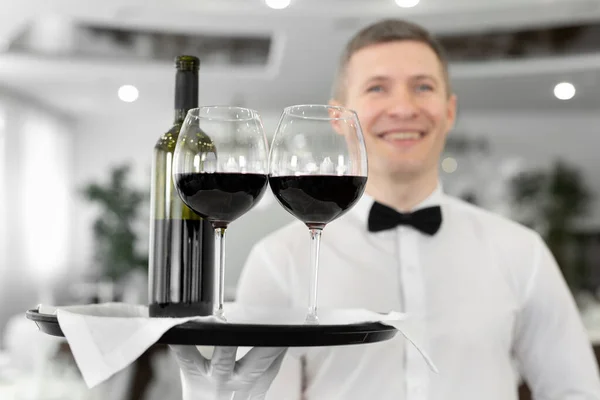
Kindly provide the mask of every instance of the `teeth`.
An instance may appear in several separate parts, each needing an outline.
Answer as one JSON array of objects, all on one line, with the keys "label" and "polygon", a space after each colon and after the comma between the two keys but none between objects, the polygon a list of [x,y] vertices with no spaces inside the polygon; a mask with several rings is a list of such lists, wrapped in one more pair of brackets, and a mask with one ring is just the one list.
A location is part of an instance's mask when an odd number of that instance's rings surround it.
[{"label": "teeth", "polygon": [[419,139],[421,135],[417,132],[394,132],[396,133],[391,133],[386,135],[385,137],[390,139],[405,140],[415,139]]}]

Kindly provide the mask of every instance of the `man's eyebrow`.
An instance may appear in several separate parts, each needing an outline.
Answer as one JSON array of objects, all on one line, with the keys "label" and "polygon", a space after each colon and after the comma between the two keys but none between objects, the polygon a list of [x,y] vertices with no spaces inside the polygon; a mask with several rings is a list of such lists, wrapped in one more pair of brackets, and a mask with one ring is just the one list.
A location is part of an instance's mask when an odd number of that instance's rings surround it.
[{"label": "man's eyebrow", "polygon": [[435,81],[433,82],[438,82],[438,80],[435,76],[427,74],[417,74],[419,75],[412,76],[411,79],[414,80],[418,80],[429,79]]},{"label": "man's eyebrow", "polygon": [[383,75],[374,75],[376,76],[372,76],[365,80],[365,83],[368,83],[374,81],[383,81],[391,79],[387,76]]},{"label": "man's eyebrow", "polygon": [[[410,81],[411,80],[421,80],[428,79],[438,83],[438,79],[433,75],[425,74],[418,74],[416,75],[409,76]],[[383,81],[390,80],[390,77],[385,75],[375,75],[366,79],[364,82],[367,83],[375,81]]]}]

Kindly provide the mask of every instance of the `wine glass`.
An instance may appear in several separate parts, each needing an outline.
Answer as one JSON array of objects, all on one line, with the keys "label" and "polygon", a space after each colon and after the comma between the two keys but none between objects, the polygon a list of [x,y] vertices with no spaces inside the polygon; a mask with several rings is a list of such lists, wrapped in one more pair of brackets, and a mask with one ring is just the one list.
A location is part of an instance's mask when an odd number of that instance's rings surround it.
[{"label": "wine glass", "polygon": [[367,155],[361,128],[356,113],[343,107],[323,105],[296,105],[284,109],[272,141],[269,157],[269,184],[279,203],[292,215],[306,224],[309,229],[311,240],[311,270],[309,290],[309,304],[306,324],[318,324],[317,309],[317,293],[320,239],[322,231],[327,224],[339,217],[353,207],[363,194],[367,179]]},{"label": "wine glass", "polygon": [[183,202],[195,212],[210,222],[215,230],[217,277],[216,304],[213,314],[225,321],[223,306],[224,298],[225,244],[225,233],[229,224],[250,210],[260,200],[267,186],[268,158],[268,145],[261,119],[256,111],[246,108],[230,106],[206,106],[189,110],[183,123],[176,145],[173,162],[173,178],[176,189]]}]

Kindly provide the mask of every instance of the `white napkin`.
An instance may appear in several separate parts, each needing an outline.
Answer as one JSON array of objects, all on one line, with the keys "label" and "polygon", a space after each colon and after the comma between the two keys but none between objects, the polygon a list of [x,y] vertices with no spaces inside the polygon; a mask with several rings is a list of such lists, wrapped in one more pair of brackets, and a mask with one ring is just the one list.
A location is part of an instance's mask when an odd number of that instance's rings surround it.
[{"label": "white napkin", "polygon": [[[167,331],[177,325],[193,320],[198,321],[221,322],[213,316],[201,317],[169,318],[150,318],[147,306],[120,303],[99,304],[59,307],[40,305],[37,311],[42,314],[55,314],[87,386],[91,388],[101,383],[136,360]],[[319,322],[323,325],[340,325],[367,322],[378,322],[395,327],[404,337],[416,347],[432,370],[437,373],[436,367],[419,344],[422,337],[419,323],[403,314],[396,312],[381,314],[362,309],[319,309]],[[304,325],[305,309],[250,307],[235,303],[227,303],[224,308],[228,324],[267,324]]]}]

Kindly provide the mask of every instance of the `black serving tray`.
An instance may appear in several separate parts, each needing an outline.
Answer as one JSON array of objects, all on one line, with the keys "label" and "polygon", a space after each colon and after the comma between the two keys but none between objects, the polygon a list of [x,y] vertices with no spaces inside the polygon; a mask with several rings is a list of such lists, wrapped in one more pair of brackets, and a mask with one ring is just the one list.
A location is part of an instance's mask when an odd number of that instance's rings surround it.
[{"label": "black serving tray", "polygon": [[[168,330],[156,343],[169,344],[202,345],[211,346],[273,347],[305,347],[355,345],[384,341],[393,338],[397,332],[394,327],[375,322],[340,325],[266,325],[189,321]],[[26,311],[26,317],[36,323],[40,331],[53,336],[64,336],[55,314],[41,314],[35,309]]]}]

